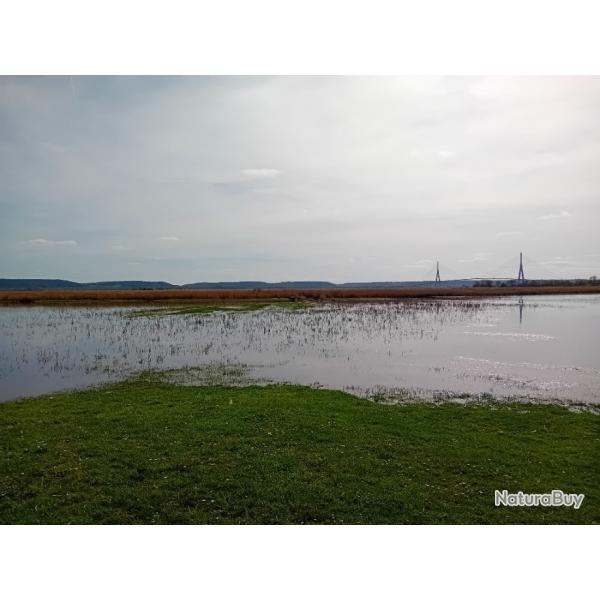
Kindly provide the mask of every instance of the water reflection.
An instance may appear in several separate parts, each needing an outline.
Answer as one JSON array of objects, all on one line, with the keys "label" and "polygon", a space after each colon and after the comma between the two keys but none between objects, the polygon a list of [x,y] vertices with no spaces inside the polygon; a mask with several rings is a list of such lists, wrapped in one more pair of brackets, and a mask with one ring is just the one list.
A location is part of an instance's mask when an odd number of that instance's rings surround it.
[{"label": "water reflection", "polygon": [[[223,312],[206,315],[133,317],[130,309],[50,308],[0,308],[0,400],[112,380],[147,369],[170,369],[210,363],[251,364],[255,375],[269,379],[321,385],[366,393],[376,387],[415,389],[427,395],[438,390],[474,393],[488,392],[500,396],[528,396],[600,402],[600,372],[597,323],[600,312],[598,297],[559,297],[507,299],[448,299],[403,301],[398,303],[336,304],[298,311],[272,310],[245,313]],[[519,329],[514,331],[514,307],[519,311]],[[524,307],[528,318],[523,322]]]},{"label": "water reflection", "polygon": [[524,301],[522,297],[520,297],[518,301],[519,313],[519,321],[520,325],[522,325],[523,319],[523,313]]}]

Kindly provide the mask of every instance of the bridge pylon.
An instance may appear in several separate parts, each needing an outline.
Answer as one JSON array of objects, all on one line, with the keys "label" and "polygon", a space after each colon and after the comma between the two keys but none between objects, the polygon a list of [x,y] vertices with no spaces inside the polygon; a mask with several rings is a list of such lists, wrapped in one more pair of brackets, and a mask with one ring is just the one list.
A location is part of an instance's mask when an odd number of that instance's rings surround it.
[{"label": "bridge pylon", "polygon": [[525,281],[524,271],[523,266],[523,256],[521,251],[520,254],[520,258],[518,275],[517,280],[520,283],[524,283]]}]

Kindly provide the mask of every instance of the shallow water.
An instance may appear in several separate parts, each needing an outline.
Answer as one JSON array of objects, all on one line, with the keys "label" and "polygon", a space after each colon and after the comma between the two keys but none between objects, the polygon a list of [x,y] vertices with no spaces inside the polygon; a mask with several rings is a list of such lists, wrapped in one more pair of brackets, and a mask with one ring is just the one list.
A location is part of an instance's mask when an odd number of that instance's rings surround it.
[{"label": "shallow water", "polygon": [[148,369],[171,369],[218,363],[250,365],[252,374],[269,380],[319,385],[366,394],[406,389],[427,397],[441,391],[457,394],[489,393],[498,397],[525,397],[548,400],[600,403],[600,295],[508,298],[407,300],[391,303],[335,304],[294,311],[273,309],[244,313],[226,312],[198,315],[131,317],[132,309],[108,308],[0,307],[0,401],[115,380]]}]

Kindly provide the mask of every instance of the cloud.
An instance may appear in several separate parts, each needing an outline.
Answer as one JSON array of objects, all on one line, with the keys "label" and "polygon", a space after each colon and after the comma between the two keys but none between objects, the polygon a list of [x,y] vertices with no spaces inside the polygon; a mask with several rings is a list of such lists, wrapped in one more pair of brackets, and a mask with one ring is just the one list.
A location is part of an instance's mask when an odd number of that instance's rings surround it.
[{"label": "cloud", "polygon": [[553,213],[546,215],[540,216],[539,219],[544,220],[550,220],[563,218],[567,218],[572,216],[572,214],[567,211],[563,210],[561,212],[557,213]]},{"label": "cloud", "polygon": [[429,158],[437,156],[439,158],[444,159],[448,159],[452,158],[457,154],[453,151],[447,150],[432,150],[410,149],[407,154],[412,158]]},{"label": "cloud", "polygon": [[425,266],[431,266],[435,264],[435,261],[434,261],[430,259],[419,259],[414,262],[414,263],[402,265],[404,268],[411,269],[421,269]]},{"label": "cloud", "polygon": [[273,178],[279,175],[280,171],[276,169],[270,168],[251,168],[247,169],[243,169],[242,174],[247,177],[254,178]]},{"label": "cloud", "polygon": [[476,256],[471,258],[465,259],[458,259],[458,262],[463,263],[470,263],[477,262],[486,261],[489,259],[483,256]]},{"label": "cloud", "polygon": [[[435,266],[435,261],[415,263],[426,256],[460,268],[461,275],[480,275],[483,262],[461,263],[485,249],[493,253],[487,264],[504,262],[522,249],[539,262],[572,252],[583,266],[586,254],[598,252],[596,229],[600,218],[598,177],[600,77],[442,78],[363,77],[80,77],[0,77],[0,123],[10,123],[10,144],[0,145],[0,272],[33,273],[84,281],[117,279],[128,259],[139,261],[139,278],[187,282],[202,279],[324,279],[336,281],[398,280]],[[169,260],[150,260],[151,254],[168,254]],[[541,235],[549,227],[558,235]],[[44,240],[26,242],[34,235]]]},{"label": "cloud", "polygon": [[486,252],[480,252],[473,253],[473,256],[468,258],[457,259],[457,262],[462,263],[474,263],[488,261],[492,253]]},{"label": "cloud", "polygon": [[36,239],[32,239],[27,241],[26,243],[35,246],[72,246],[77,245],[77,242],[72,240],[49,240],[42,238],[38,238]]},{"label": "cloud", "polygon": [[505,231],[503,232],[498,232],[494,235],[497,237],[507,237],[512,236],[519,235],[522,233],[519,231]]}]

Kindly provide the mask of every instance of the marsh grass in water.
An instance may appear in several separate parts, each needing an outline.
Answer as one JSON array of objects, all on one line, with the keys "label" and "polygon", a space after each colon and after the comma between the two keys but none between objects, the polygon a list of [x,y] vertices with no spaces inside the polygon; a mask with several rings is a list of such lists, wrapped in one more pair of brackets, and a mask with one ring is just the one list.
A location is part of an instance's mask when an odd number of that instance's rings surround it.
[{"label": "marsh grass in water", "polygon": [[436,299],[362,303],[315,302],[309,309],[303,299],[266,304],[263,300],[238,304],[237,300],[159,303],[124,307],[0,307],[0,402],[22,397],[114,381],[151,369],[168,370],[218,362],[252,365],[253,374],[273,381],[322,386],[364,395],[364,390],[386,389],[386,394],[400,388],[416,390],[418,399],[445,391],[455,395],[489,393],[499,398],[536,398],[547,401],[600,403],[600,369],[594,325],[600,317],[600,297],[563,296],[531,299],[521,304],[514,299]]},{"label": "marsh grass in water", "polygon": [[213,302],[198,301],[193,304],[152,307],[145,308],[133,312],[128,316],[135,317],[160,316],[183,315],[208,314],[221,311],[228,312],[246,312],[270,309],[294,310],[310,308],[314,303],[305,301],[287,300],[279,300],[275,299],[267,302],[250,300]]},{"label": "marsh grass in water", "polygon": [[574,412],[589,412],[600,416],[600,406],[586,402],[568,401],[560,399],[543,399],[521,395],[497,398],[488,392],[478,393],[457,393],[441,390],[430,392],[405,388],[386,388],[381,385],[374,388],[365,390],[357,389],[348,389],[348,391],[378,404],[391,405],[428,404],[433,405],[453,404],[489,406],[492,410],[495,406],[510,406],[516,403],[526,404],[538,404],[558,406]]},{"label": "marsh grass in water", "polygon": [[238,364],[209,363],[195,367],[158,372],[146,372],[140,378],[149,383],[168,383],[176,385],[199,386],[219,386],[236,387],[254,385],[263,385],[274,384],[274,381],[253,376],[251,372],[252,368],[248,365]]},{"label": "marsh grass in water", "polygon": [[[412,404],[401,406],[379,405],[343,392],[286,385],[240,387],[175,385],[161,381],[156,372],[131,381],[98,388],[0,404],[0,523],[600,523],[600,416],[590,413],[574,413],[555,406],[512,404]],[[494,490],[545,492],[555,489],[586,495],[582,508],[495,508]]]}]

